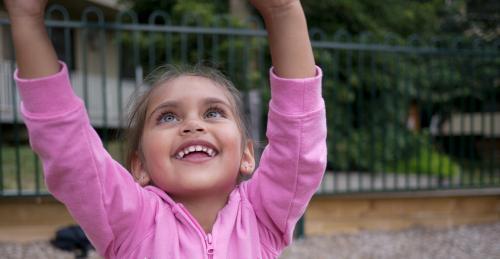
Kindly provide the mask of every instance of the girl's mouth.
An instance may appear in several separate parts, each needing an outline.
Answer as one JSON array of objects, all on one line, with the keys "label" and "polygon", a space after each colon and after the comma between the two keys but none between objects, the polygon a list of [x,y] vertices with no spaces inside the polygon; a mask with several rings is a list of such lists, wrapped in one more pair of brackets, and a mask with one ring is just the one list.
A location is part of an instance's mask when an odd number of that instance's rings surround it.
[{"label": "girl's mouth", "polygon": [[206,160],[212,158],[217,155],[216,151],[210,147],[205,146],[200,144],[201,145],[191,145],[184,148],[180,151],[176,153],[175,157],[180,160],[197,161]]}]

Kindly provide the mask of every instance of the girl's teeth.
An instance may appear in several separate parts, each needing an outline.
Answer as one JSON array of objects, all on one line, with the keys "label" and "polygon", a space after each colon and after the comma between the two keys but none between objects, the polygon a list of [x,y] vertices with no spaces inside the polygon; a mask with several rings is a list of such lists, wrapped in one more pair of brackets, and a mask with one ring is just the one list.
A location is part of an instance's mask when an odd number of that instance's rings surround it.
[{"label": "girl's teeth", "polygon": [[182,159],[185,155],[189,154],[189,153],[197,151],[198,152],[202,151],[206,153],[211,157],[212,157],[215,155],[215,151],[213,149],[205,147],[198,145],[194,146],[191,146],[186,148],[182,151],[181,151],[175,156],[179,159]]}]

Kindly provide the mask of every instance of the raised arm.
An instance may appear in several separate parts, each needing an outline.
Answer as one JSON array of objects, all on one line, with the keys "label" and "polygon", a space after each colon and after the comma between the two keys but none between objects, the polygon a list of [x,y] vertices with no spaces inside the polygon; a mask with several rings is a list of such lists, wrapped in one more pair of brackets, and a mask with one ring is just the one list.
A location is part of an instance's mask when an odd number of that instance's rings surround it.
[{"label": "raised arm", "polygon": [[326,124],[324,104],[321,94],[321,86],[322,72],[315,65],[304,13],[299,0],[250,0],[260,12],[264,18],[269,35],[270,47],[274,69],[270,73],[271,96],[266,134],[268,143],[262,154],[259,165],[251,179],[242,185],[250,203],[259,221],[259,237],[268,244],[273,244],[267,247],[277,253],[291,242],[294,227],[320,183],[326,166]]},{"label": "raised arm", "polygon": [[12,30],[18,67],[15,77],[21,100],[21,110],[29,133],[30,145],[42,160],[45,182],[52,195],[65,204],[72,216],[82,227],[100,254],[108,258],[125,258],[118,253],[128,250],[119,248],[125,243],[132,247],[142,241],[149,228],[136,228],[138,221],[143,227],[152,223],[154,219],[155,199],[151,199],[152,194],[135,183],[131,175],[116,161],[111,157],[103,146],[99,136],[91,126],[83,101],[73,92],[66,65],[58,62],[55,52],[44,27],[43,15],[47,0],[4,0],[12,22]]},{"label": "raised arm", "polygon": [[9,14],[17,64],[19,71],[19,77],[27,79],[43,77],[57,73],[60,69],[55,51],[46,31],[44,23],[44,10],[48,0],[4,0],[5,5]]},{"label": "raised arm", "polygon": [[309,38],[306,20],[301,4],[299,0],[249,0],[261,14],[264,20],[268,34],[271,54],[274,71],[278,76],[288,78],[300,78],[311,77],[315,75],[315,64],[311,44]]}]

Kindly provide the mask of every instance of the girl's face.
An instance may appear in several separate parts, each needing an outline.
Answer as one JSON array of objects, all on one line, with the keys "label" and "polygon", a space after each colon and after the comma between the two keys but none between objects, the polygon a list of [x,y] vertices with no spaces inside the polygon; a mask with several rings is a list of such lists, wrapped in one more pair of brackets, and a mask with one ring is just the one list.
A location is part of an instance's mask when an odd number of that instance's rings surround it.
[{"label": "girl's face", "polygon": [[203,195],[227,195],[232,191],[237,183],[239,172],[246,173],[251,173],[254,165],[253,148],[250,142],[242,144],[242,137],[232,105],[228,97],[226,90],[209,79],[198,76],[182,76],[166,82],[154,90],[147,110],[141,143],[141,152],[143,159],[136,157],[131,164],[134,177],[150,180],[158,187],[170,194],[173,198],[178,197],[188,198]]}]

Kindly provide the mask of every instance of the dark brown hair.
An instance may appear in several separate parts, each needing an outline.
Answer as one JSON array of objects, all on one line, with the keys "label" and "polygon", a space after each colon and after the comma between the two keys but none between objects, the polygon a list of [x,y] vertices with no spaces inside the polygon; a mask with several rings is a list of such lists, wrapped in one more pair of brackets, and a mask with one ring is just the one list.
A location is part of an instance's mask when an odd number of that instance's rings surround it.
[{"label": "dark brown hair", "polygon": [[242,143],[246,143],[250,138],[249,123],[245,116],[243,101],[241,93],[227,77],[221,71],[208,66],[199,64],[194,66],[180,66],[168,65],[162,66],[154,70],[151,74],[146,77],[145,82],[146,87],[142,87],[134,96],[136,97],[132,104],[128,120],[126,135],[127,150],[126,163],[127,169],[131,170],[132,161],[137,152],[142,157],[141,146],[141,140],[147,111],[152,94],[155,89],[169,81],[184,76],[197,76],[207,78],[225,89],[228,94],[227,96],[232,106],[242,137]]}]

